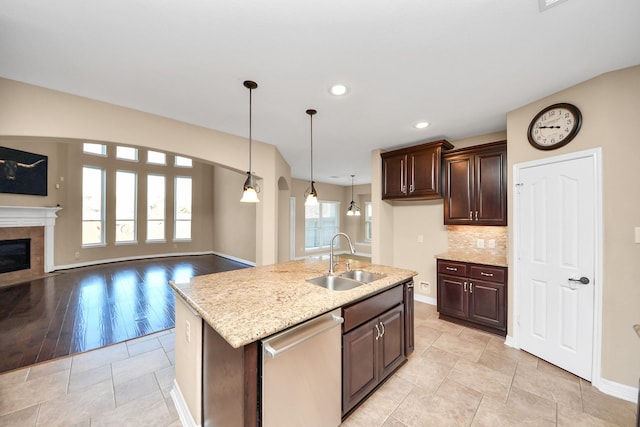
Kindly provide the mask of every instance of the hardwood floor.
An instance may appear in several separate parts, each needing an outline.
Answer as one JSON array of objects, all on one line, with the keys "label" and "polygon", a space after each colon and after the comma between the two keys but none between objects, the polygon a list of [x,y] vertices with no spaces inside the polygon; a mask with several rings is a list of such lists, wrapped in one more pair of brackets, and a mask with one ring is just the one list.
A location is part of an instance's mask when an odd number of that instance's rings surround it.
[{"label": "hardwood floor", "polygon": [[185,281],[194,276],[249,267],[244,264],[214,255],[173,257],[121,262],[62,271],[52,276],[12,286],[0,288],[0,373],[65,356],[82,352],[139,337],[174,327],[175,320],[174,292],[168,284],[169,280]]}]

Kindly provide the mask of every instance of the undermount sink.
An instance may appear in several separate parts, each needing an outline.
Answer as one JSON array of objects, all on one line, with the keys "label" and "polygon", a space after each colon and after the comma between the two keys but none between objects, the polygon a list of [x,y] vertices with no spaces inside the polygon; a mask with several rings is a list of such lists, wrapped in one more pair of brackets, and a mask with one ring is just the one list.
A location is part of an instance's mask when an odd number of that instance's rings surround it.
[{"label": "undermount sink", "polygon": [[323,287],[330,290],[341,291],[347,290],[355,288],[364,284],[364,282],[359,281],[339,276],[326,275],[307,280],[310,283],[319,286]]},{"label": "undermount sink", "polygon": [[385,277],[385,275],[361,270],[353,270],[340,274],[339,276],[329,275],[322,276],[307,280],[309,283],[326,288],[326,289],[340,291],[352,289],[362,285]]},{"label": "undermount sink", "polygon": [[362,270],[351,270],[353,271],[348,271],[341,274],[340,273],[340,277],[351,279],[361,282],[365,283],[369,283],[385,277],[385,275]]}]

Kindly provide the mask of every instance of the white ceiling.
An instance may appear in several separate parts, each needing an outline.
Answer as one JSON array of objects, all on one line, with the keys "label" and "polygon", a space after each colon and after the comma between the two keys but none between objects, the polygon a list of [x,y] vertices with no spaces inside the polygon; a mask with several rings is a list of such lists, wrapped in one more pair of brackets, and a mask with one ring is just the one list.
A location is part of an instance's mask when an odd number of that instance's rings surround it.
[{"label": "white ceiling", "polygon": [[[355,184],[370,182],[370,151],[442,138],[454,140],[506,129],[506,112],[605,72],[640,64],[640,0],[568,0],[540,14],[537,0],[116,0],[0,0],[0,76],[127,107],[247,137],[248,133],[248,91],[241,83],[250,78],[260,85],[253,93],[253,138],[277,146],[291,167],[293,177],[309,179],[309,119],[304,110],[314,107],[314,179],[318,181],[349,186],[351,173],[356,175]],[[349,95],[338,98],[327,93],[330,86],[339,82],[349,86]],[[420,131],[411,126],[418,120],[428,120],[432,125]]]}]

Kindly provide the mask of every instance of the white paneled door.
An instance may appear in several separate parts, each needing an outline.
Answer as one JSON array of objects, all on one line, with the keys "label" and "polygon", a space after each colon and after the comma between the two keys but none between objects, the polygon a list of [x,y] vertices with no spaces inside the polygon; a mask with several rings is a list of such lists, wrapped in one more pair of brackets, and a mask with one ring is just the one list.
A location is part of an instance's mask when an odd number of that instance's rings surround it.
[{"label": "white paneled door", "polygon": [[517,318],[518,340],[520,348],[587,380],[591,380],[593,358],[594,304],[596,280],[596,233],[598,180],[595,155],[573,157],[565,156],[538,162],[530,166],[516,167],[515,182],[517,248],[516,253]]}]

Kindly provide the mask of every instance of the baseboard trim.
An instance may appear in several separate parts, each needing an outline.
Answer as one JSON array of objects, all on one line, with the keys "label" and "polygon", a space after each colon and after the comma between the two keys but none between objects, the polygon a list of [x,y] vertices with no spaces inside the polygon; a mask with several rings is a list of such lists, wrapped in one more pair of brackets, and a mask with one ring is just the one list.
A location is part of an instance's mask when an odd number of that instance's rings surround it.
[{"label": "baseboard trim", "polygon": [[629,386],[622,384],[609,380],[601,378],[599,380],[592,383],[596,388],[602,392],[611,396],[625,400],[634,403],[638,404],[638,393],[639,389],[635,387]]},{"label": "baseboard trim", "polygon": [[182,256],[215,255],[248,265],[255,266],[254,262],[249,261],[228,255],[211,251],[199,251],[197,252],[165,253],[161,254],[141,255],[132,256],[89,261],[63,265],[55,265],[53,271],[57,271],[82,267],[98,265],[125,261],[140,260],[156,258],[177,257]]},{"label": "baseboard trim", "polygon": [[429,297],[416,293],[414,293],[414,300],[420,302],[432,305],[437,305],[437,301],[435,298]]},{"label": "baseboard trim", "polygon": [[183,427],[200,427],[200,424],[197,424],[193,418],[190,412],[179,387],[178,383],[174,379],[172,391],[171,389],[170,394],[173,401],[177,411],[181,423]]}]

